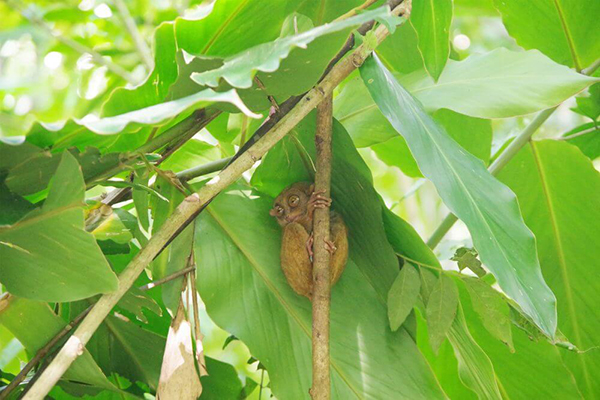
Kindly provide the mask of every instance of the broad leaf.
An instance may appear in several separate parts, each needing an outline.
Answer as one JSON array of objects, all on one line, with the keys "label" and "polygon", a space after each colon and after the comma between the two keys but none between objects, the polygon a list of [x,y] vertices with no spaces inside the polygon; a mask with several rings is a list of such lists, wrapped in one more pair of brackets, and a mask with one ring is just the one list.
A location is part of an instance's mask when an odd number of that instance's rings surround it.
[{"label": "broad leaf", "polygon": [[[587,123],[577,127],[566,133],[563,136],[568,143],[578,147],[581,151],[584,154],[592,160],[594,160],[600,156],[600,129],[593,123]],[[583,135],[570,138],[569,137],[585,130],[591,130],[591,131]]]},{"label": "broad leaf", "polygon": [[556,312],[554,295],[543,280],[537,256],[534,237],[522,220],[515,195],[489,173],[482,162],[466,152],[451,139],[424,111],[421,106],[395,79],[376,58],[371,58],[362,66],[361,73],[375,101],[397,131],[404,136],[424,175],[433,182],[445,203],[468,227],[482,261],[496,276],[501,288],[511,297],[520,304],[523,310],[549,335],[553,336],[556,329]]},{"label": "broad leaf", "polygon": [[[500,384],[505,398],[523,400],[540,398],[579,399],[583,397],[576,384],[572,374],[565,366],[559,352],[568,352],[551,345],[546,340],[532,341],[525,332],[515,327],[511,328],[515,351],[511,351],[509,347],[499,341],[489,333],[471,306],[468,294],[463,285],[459,285],[461,302],[467,324],[473,337],[493,362],[495,374]],[[475,373],[481,369],[472,368]]]},{"label": "broad leaf", "polygon": [[[279,262],[280,228],[267,212],[272,206],[272,198],[261,196],[251,190],[242,188],[224,193],[214,200],[196,224],[195,246],[199,263],[198,285],[209,314],[216,323],[243,341],[269,371],[273,393],[280,398],[307,398],[311,379],[310,364],[311,305],[309,301],[293,292],[282,273]],[[439,398],[443,395],[410,336],[402,328],[393,334],[387,326],[387,311],[380,297],[357,267],[353,252],[344,274],[332,290],[331,321],[331,336],[337,339],[331,342],[332,398],[376,397]],[[273,343],[293,343],[293,346],[273,346]],[[372,255],[375,250],[363,249],[368,254]]]},{"label": "broad leaf", "polygon": [[[492,130],[491,121],[465,116],[446,109],[440,109],[433,114],[434,119],[443,126],[451,137],[466,150],[480,159],[487,164],[489,160],[492,141]],[[390,134],[391,138],[385,142],[376,144],[371,147],[379,158],[388,165],[398,167],[407,175],[413,177],[422,177],[422,174],[403,137],[399,135],[383,115],[377,110],[379,114],[376,118],[386,127],[386,132]],[[351,122],[345,125],[356,140],[361,137],[370,130],[359,130],[356,125]]]},{"label": "broad leaf", "polygon": [[479,398],[488,399],[502,399],[496,378],[494,368],[488,356],[481,348],[473,338],[470,333],[466,323],[461,304],[459,302],[457,315],[451,328],[448,333],[448,338],[454,350],[458,363],[458,368],[460,380],[468,387],[478,394]]},{"label": "broad leaf", "polygon": [[243,103],[237,94],[234,90],[220,93],[208,89],[189,96],[175,100],[153,105],[140,109],[113,116],[97,119],[85,118],[81,120],[76,120],[77,123],[82,125],[94,132],[101,134],[113,134],[118,133],[126,129],[131,130],[138,128],[144,125],[157,125],[167,122],[167,120],[189,110],[206,107],[215,103],[222,102],[233,104],[241,111],[253,118],[260,118],[260,116],[251,112]]},{"label": "broad leaf", "polygon": [[[558,327],[582,352],[600,345],[597,332],[600,328],[600,316],[598,308],[600,285],[595,272],[600,268],[600,208],[594,206],[600,203],[600,175],[591,162],[576,148],[564,142],[546,140],[539,142],[533,142],[519,153],[499,175],[500,179],[508,184],[517,194],[525,221],[536,235],[542,270],[547,281],[558,298]],[[567,354],[566,364],[572,371],[582,392],[588,397],[592,398],[600,393],[600,385],[594,374],[600,367],[600,352],[591,350],[582,354]]]},{"label": "broad leaf", "polygon": [[377,47],[376,51],[379,57],[390,69],[403,74],[407,74],[424,68],[424,63],[422,55],[418,48],[418,38],[415,29],[411,23],[405,23],[398,27],[394,33],[392,34]]},{"label": "broad leaf", "polygon": [[456,285],[452,279],[443,274],[438,279],[429,296],[426,308],[426,313],[429,336],[429,341],[433,350],[437,353],[438,348],[443,341],[449,329],[453,322],[456,315],[458,303],[458,292]]},{"label": "broad leaf", "polygon": [[417,33],[419,50],[423,56],[425,67],[431,77],[436,81],[442,72],[447,61],[450,52],[449,35],[450,26],[452,19],[453,5],[451,0],[432,0],[428,1],[415,1],[411,11],[410,22],[414,27]]},{"label": "broad leaf", "polygon": [[599,83],[592,85],[589,89],[589,94],[586,96],[578,96],[576,99],[577,106],[574,108],[572,110],[591,119],[592,121],[596,121],[600,116],[600,84]]},{"label": "broad leaf", "polygon": [[[408,75],[396,77],[409,92],[422,102],[425,108],[430,112],[443,108],[447,108],[462,114],[482,118],[507,118],[531,113],[554,106],[583,90],[599,79],[581,75],[553,62],[537,51],[513,52],[500,48],[485,54],[475,54],[459,62],[450,60],[436,84],[424,71],[417,71]],[[362,84],[356,83],[352,86],[348,85],[344,89],[356,104],[347,103],[342,113],[336,100],[336,117],[345,123],[344,119],[350,117],[360,119],[360,114],[371,114],[376,112],[376,105],[366,95],[368,91]]]},{"label": "broad leaf", "polygon": [[513,350],[511,330],[511,324],[508,304],[497,291],[480,279],[468,277],[463,277],[463,281],[470,295],[474,310],[476,311],[488,331],[496,338],[507,344]]},{"label": "broad leaf", "polygon": [[[518,44],[527,49],[538,49],[557,62],[574,67],[578,70],[586,67],[595,61],[600,53],[600,43],[597,36],[597,15],[600,15],[600,2],[593,0],[533,0],[529,1],[511,0],[493,0],[494,4],[502,16],[503,21],[510,35],[515,38]],[[544,30],[543,34],[539,34],[541,26]]]},{"label": "broad leaf", "polygon": [[14,225],[0,228],[0,258],[3,264],[0,270],[0,280],[11,293],[23,297],[47,301],[71,301],[113,291],[117,288],[117,279],[101,252],[92,235],[84,231],[84,215],[83,211],[84,189],[83,177],[77,161],[68,152],[64,152],[61,162],[50,184],[49,194],[42,208],[34,210]]},{"label": "broad leaf", "polygon": [[287,57],[293,47],[304,47],[320,36],[336,32],[351,27],[357,26],[363,23],[388,14],[388,9],[381,8],[377,10],[367,12],[344,20],[320,26],[299,34],[278,39],[273,42],[259,45],[246,51],[239,55],[226,59],[222,67],[206,72],[192,74],[192,79],[200,85],[217,86],[221,77],[234,87],[243,88],[248,88],[252,86],[252,79],[255,71],[272,72],[279,68],[280,60]]},{"label": "broad leaf", "polygon": [[404,322],[413,308],[417,299],[420,289],[420,279],[419,274],[415,268],[409,264],[405,264],[398,275],[391,288],[388,295],[388,315],[390,326],[392,331],[396,331]]},{"label": "broad leaf", "polygon": [[[30,355],[33,355],[66,326],[66,322],[54,313],[46,303],[9,296],[0,300],[0,321],[25,347]],[[83,354],[79,356],[63,376],[64,379],[85,383],[113,391],[117,391],[116,387],[108,380],[86,349]]]}]

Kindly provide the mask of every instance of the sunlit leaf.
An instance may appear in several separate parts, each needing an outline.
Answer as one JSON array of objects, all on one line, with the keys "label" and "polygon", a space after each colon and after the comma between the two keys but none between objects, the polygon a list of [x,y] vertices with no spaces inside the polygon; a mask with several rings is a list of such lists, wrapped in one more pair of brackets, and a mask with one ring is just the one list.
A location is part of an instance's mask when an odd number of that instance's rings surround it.
[{"label": "sunlit leaf", "polygon": [[368,59],[361,69],[362,76],[383,113],[406,140],[424,175],[433,182],[442,198],[451,211],[464,221],[471,233],[475,247],[478,251],[484,264],[495,274],[502,289],[522,307],[547,334],[553,336],[556,328],[556,312],[554,295],[543,280],[537,257],[534,237],[522,220],[515,195],[489,173],[482,162],[466,152],[451,139],[424,111],[421,106],[376,59]]}]

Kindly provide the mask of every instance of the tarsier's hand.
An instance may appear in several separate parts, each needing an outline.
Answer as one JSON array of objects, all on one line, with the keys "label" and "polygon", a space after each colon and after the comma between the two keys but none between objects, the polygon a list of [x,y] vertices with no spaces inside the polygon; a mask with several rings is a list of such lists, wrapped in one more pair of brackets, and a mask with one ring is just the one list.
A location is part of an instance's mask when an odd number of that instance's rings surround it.
[{"label": "tarsier's hand", "polygon": [[310,218],[313,219],[314,210],[318,208],[322,209],[329,208],[332,203],[332,199],[324,196],[325,190],[320,191],[314,191],[310,196],[308,203],[308,213]]}]

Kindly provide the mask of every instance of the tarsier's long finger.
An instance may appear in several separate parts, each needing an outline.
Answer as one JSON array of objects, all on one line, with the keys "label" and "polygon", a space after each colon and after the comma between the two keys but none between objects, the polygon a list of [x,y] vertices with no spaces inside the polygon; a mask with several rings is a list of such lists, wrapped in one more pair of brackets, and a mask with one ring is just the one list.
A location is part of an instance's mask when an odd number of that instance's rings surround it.
[{"label": "tarsier's long finger", "polygon": [[328,240],[324,240],[325,244],[324,246],[327,251],[331,254],[333,254],[337,249],[337,248],[334,243],[334,242]]}]

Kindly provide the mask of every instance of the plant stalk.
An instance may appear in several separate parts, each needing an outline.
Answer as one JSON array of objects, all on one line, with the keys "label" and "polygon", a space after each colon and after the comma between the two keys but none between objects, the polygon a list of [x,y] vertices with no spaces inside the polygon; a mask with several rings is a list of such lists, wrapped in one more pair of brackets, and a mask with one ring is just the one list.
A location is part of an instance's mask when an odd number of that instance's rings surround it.
[{"label": "plant stalk", "polygon": [[[275,124],[268,134],[261,138],[199,190],[185,199],[152,237],[145,246],[132,260],[120,275],[118,289],[114,292],[102,296],[24,398],[24,400],[36,400],[44,398],[78,356],[82,355],[85,346],[102,322],[121,298],[134,283],[136,278],[180,229],[191,218],[219,193],[237,180],[245,171],[249,169],[271,148],[299,123],[313,109],[332,93],[335,87],[361,65],[379,43],[389,35],[387,28],[381,24],[374,31],[376,39],[371,47],[367,42],[362,44],[347,57],[334,66],[324,79],[312,89],[284,116]],[[404,3],[392,10],[395,15],[410,11]]]},{"label": "plant stalk", "polygon": [[[313,222],[314,244],[312,307],[312,387],[310,391],[313,400],[329,400],[331,396],[330,367],[330,348],[329,344],[330,328],[330,307],[331,287],[330,254],[324,246],[325,242],[330,240],[330,209],[315,209]],[[315,136],[316,154],[315,192],[320,193],[329,198],[331,194],[330,190],[331,176],[332,146],[332,108],[333,100],[331,95],[320,103],[317,109],[316,134]]]},{"label": "plant stalk", "polygon": [[150,72],[153,69],[154,63],[151,50],[139,32],[136,24],[130,13],[124,0],[114,0],[114,3],[120,14],[124,24],[132,39],[139,55],[142,61]]}]

